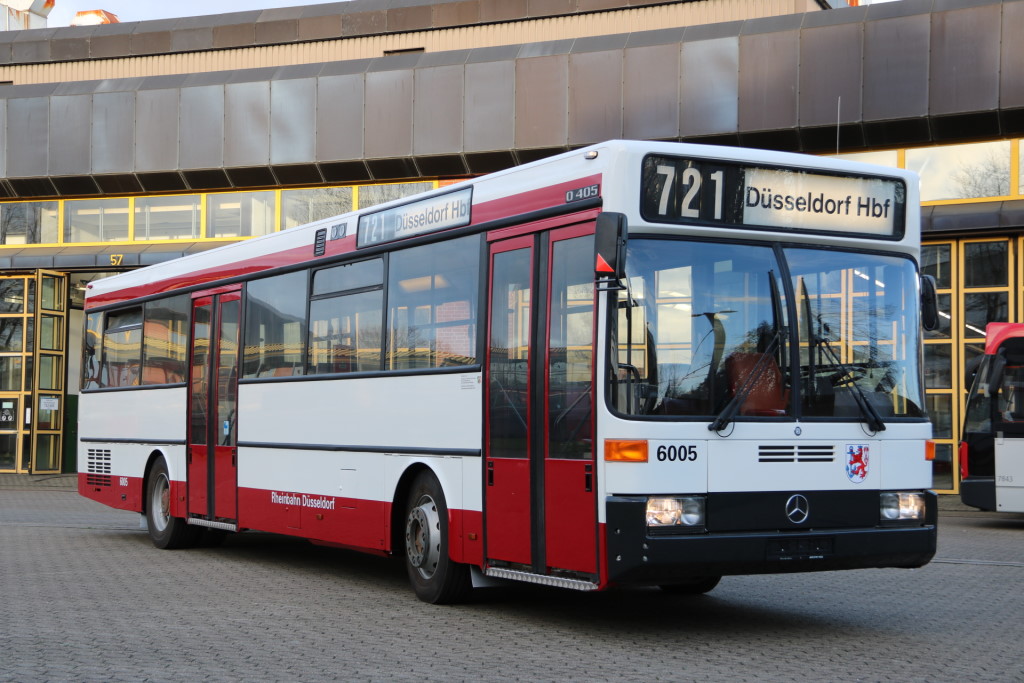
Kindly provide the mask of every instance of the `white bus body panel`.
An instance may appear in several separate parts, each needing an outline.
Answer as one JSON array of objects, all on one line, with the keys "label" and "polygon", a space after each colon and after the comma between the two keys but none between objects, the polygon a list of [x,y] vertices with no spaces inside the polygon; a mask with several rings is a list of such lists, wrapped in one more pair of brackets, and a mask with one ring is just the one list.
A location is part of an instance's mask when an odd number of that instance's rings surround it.
[{"label": "white bus body panel", "polygon": [[186,432],[186,390],[184,386],[146,390],[128,390],[85,393],[80,396],[80,413],[88,415],[90,419],[81,421],[79,439],[111,438],[141,440],[157,443],[163,441],[184,442]]},{"label": "white bus body panel", "polygon": [[238,442],[261,443],[328,445],[362,445],[397,449],[480,450],[482,429],[481,375],[477,373],[462,373],[350,379],[239,384],[240,417],[238,424]]},{"label": "white bus body panel", "polygon": [[1024,512],[1024,439],[1007,439],[998,434],[995,440],[995,477],[996,507],[997,511],[1014,512]]},{"label": "white bus body panel", "polygon": [[[423,462],[436,473],[452,508],[481,510],[479,456],[445,455],[445,451],[479,451],[482,437],[482,396],[480,372],[288,382],[240,384],[238,487],[391,502],[402,473],[415,462]],[[274,444],[275,448],[249,447],[245,444]],[[359,446],[374,448],[376,452],[359,452]],[[424,450],[437,450],[439,455],[421,454]],[[317,447],[304,451],[303,444]],[[380,453],[382,446],[393,452]]]}]

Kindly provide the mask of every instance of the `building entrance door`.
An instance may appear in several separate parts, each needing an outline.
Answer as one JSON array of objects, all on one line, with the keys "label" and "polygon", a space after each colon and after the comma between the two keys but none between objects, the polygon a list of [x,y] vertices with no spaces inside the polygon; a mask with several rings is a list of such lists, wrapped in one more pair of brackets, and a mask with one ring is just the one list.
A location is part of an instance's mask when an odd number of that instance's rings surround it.
[{"label": "building entrance door", "polygon": [[0,275],[0,472],[31,473],[53,473],[61,471],[62,431],[65,391],[67,325],[67,278],[65,274],[47,271]]}]

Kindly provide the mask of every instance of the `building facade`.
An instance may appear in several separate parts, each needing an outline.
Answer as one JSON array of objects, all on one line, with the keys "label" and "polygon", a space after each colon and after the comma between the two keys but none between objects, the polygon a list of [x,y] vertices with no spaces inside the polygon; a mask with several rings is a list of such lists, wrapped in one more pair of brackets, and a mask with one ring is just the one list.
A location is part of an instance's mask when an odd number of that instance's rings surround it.
[{"label": "building facade", "polygon": [[1024,319],[1024,189],[1021,157],[1024,132],[1024,43],[1024,0],[919,0],[837,9],[798,0],[662,2],[592,0],[360,0],[342,3],[160,21],[0,33],[0,159],[0,471],[51,472],[73,465],[73,414],[80,373],[81,293],[92,278],[296,225],[610,138],[676,140],[844,155],[919,171],[924,201],[925,269],[939,280],[944,325],[926,339],[928,402],[940,444],[934,479],[938,490],[957,491],[956,433],[964,398],[963,370],[980,349],[986,322]]}]

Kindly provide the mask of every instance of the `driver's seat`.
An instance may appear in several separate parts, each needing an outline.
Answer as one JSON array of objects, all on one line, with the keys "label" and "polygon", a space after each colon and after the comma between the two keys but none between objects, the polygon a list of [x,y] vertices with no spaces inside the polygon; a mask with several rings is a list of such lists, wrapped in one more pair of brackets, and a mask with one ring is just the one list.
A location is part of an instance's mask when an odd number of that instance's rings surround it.
[{"label": "driver's seat", "polygon": [[758,377],[750,387],[747,395],[739,410],[740,414],[754,416],[785,416],[788,399],[788,391],[784,388],[781,372],[773,356],[755,352],[733,352],[726,358],[725,368],[730,390],[733,396],[741,389],[759,362],[763,362]]}]

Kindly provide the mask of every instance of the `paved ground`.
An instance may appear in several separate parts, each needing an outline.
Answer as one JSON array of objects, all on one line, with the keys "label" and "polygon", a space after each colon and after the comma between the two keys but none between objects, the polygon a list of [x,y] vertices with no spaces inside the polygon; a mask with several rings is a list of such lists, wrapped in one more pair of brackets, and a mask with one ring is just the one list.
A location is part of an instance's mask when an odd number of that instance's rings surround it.
[{"label": "paved ground", "polygon": [[652,589],[586,594],[523,586],[478,591],[470,605],[434,607],[415,600],[399,563],[266,534],[233,535],[221,546],[165,552],[152,547],[135,514],[113,510],[81,498],[72,490],[74,477],[0,477],[0,618],[5,630],[0,655],[0,681],[317,681],[322,680],[635,681],[1024,681],[1024,658],[1020,638],[1024,599],[1024,515],[998,516],[943,507],[938,559],[920,570],[869,570],[783,576],[727,577],[713,593],[699,598],[672,598]]}]

